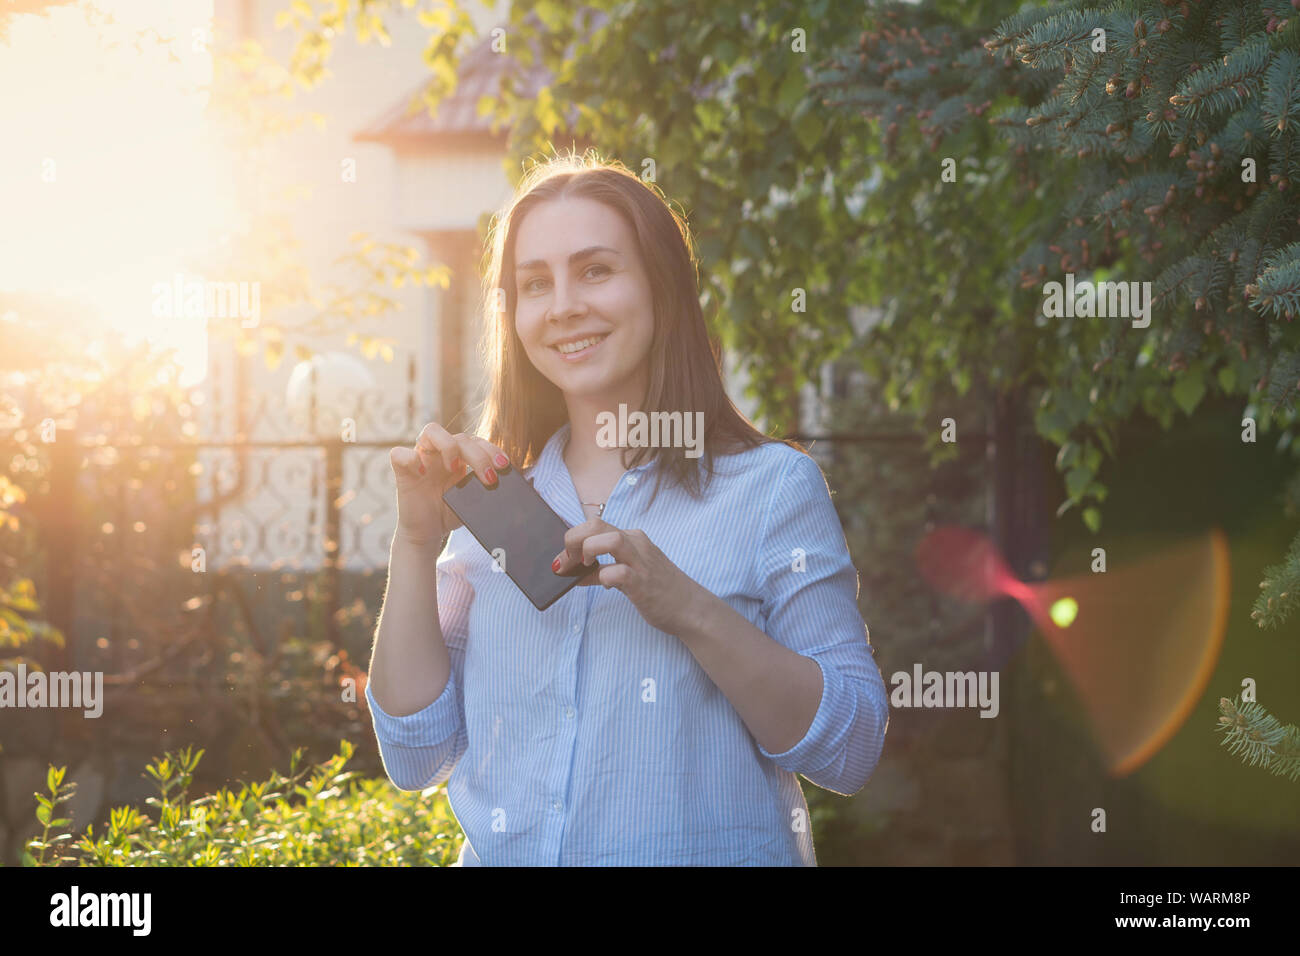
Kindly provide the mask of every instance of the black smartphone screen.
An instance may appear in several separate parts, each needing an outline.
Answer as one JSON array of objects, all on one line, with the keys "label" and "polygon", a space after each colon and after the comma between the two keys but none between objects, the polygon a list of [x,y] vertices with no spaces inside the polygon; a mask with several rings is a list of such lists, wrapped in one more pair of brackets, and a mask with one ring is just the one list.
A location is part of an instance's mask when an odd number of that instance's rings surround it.
[{"label": "black smartphone screen", "polygon": [[532,486],[513,466],[496,469],[498,482],[488,489],[472,471],[444,493],[443,499],[492,558],[496,559],[510,579],[539,610],[545,610],[577,584],[580,578],[591,572],[591,567],[577,569],[570,575],[557,575],[551,568],[553,559],[564,547],[564,537],[569,527]]}]

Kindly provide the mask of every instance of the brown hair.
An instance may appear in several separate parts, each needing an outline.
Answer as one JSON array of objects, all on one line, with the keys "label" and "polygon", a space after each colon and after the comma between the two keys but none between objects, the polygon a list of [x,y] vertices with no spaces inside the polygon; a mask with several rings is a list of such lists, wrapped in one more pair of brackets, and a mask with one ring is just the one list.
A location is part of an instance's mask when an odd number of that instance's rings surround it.
[{"label": "brown hair", "polygon": [[[539,203],[568,196],[583,197],[603,203],[622,216],[632,230],[653,294],[654,330],[649,352],[649,383],[643,411],[703,411],[704,433],[701,459],[688,458],[675,448],[636,447],[629,468],[641,465],[648,454],[658,457],[660,469],[693,495],[701,493],[700,463],[713,475],[713,454],[729,454],[779,439],[763,434],[738,410],[725,391],[718,349],[709,338],[699,300],[697,264],[688,227],[657,190],[616,161],[604,161],[591,149],[581,157],[571,154],[554,157],[529,169],[508,205],[494,220],[488,239],[489,265],[482,271],[485,333],[481,345],[490,384],[476,433],[501,448],[520,469],[535,464],[549,437],[569,418],[561,391],[532,365],[515,330],[515,241],[520,221]],[[499,310],[497,289],[504,290],[504,308]]]}]

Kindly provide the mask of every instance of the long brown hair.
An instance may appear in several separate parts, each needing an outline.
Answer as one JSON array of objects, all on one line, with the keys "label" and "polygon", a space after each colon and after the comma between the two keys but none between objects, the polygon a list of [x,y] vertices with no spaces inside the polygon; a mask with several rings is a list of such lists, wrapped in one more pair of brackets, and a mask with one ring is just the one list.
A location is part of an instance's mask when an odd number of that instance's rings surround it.
[{"label": "long brown hair", "polygon": [[533,366],[516,331],[515,242],[520,222],[539,203],[568,196],[589,198],[609,206],[631,226],[652,292],[654,327],[649,353],[649,383],[643,411],[703,411],[704,433],[701,459],[689,458],[673,447],[637,447],[628,467],[637,467],[649,454],[658,458],[660,477],[665,473],[695,497],[702,493],[700,462],[713,477],[713,455],[732,453],[778,439],[764,434],[742,414],[725,392],[719,352],[709,338],[699,300],[697,263],[688,226],[660,193],[617,161],[604,161],[592,149],[581,155],[558,155],[532,167],[519,184],[511,201],[494,219],[488,238],[488,264],[483,270],[484,334],[481,349],[490,384],[476,432],[503,450],[521,469],[534,465],[551,435],[569,419],[560,389]]}]

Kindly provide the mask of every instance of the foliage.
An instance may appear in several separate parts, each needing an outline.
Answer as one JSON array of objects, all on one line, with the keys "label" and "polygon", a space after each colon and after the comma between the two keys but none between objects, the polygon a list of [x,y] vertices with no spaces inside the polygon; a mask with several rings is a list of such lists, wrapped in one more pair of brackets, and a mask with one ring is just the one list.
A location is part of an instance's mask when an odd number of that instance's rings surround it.
[{"label": "foliage", "polygon": [[[39,666],[31,659],[24,656],[21,651],[38,640],[57,647],[65,646],[65,638],[58,629],[40,618],[40,607],[36,599],[35,587],[30,579],[20,577],[7,586],[0,582],[0,672],[15,671],[21,663],[32,669]],[[0,755],[5,751],[0,741]]]},{"label": "foliage", "polygon": [[155,866],[449,865],[457,855],[461,834],[441,787],[434,792],[399,792],[385,779],[367,779],[343,769],[354,752],[350,742],[342,740],[337,755],[313,767],[297,768],[303,751],[295,751],[287,778],[274,771],[266,781],[225,788],[193,800],[189,794],[193,773],[205,751],[188,748],[155,760],[145,769],[154,780],[160,796],[147,800],[155,815],[127,805],[111,810],[107,828],[96,835],[93,822],[76,842],[72,833],[49,834],[70,824],[67,818],[50,819],[55,807],[68,799],[75,784],[62,784],[65,768],[48,768],[49,797],[37,794],[37,817],[44,829],[40,837],[29,842],[24,865]]},{"label": "foliage", "polygon": [[1219,731],[1224,735],[1221,743],[1251,765],[1260,765],[1276,775],[1286,775],[1292,780],[1300,779],[1300,729],[1293,725],[1284,725],[1270,715],[1256,702],[1244,702],[1239,698],[1235,700],[1220,698]]},{"label": "foliage", "polygon": [[[1289,118],[1300,106],[1300,30],[1267,3],[1231,1],[1165,8],[1074,3],[1068,9],[1044,8],[1004,21],[987,47],[995,54],[1012,52],[1028,66],[1051,77],[1054,85],[1044,101],[1007,115],[1011,139],[1036,149],[1086,158],[1076,190],[1075,218],[1054,240],[1064,258],[1077,261],[1092,249],[1103,258],[1120,242],[1136,247],[1154,279],[1158,320],[1142,343],[1117,333],[1103,350],[1096,387],[1112,396],[1156,366],[1168,365],[1179,374],[1157,414],[1167,424],[1170,398],[1189,416],[1211,386],[1244,398],[1243,418],[1258,419],[1260,431],[1278,430],[1277,450],[1296,456],[1297,394],[1300,389],[1300,329],[1294,325],[1300,267],[1300,209],[1289,181],[1299,168],[1297,129]],[[1253,616],[1263,626],[1277,627],[1300,603],[1300,541],[1298,536],[1284,564],[1268,569]],[[1097,50],[1096,30],[1104,31],[1104,50]]]},{"label": "foliage", "polygon": [[[1300,456],[1295,430],[1300,413],[1300,329],[1293,324],[1300,302],[1300,209],[1290,183],[1300,170],[1300,133],[1292,120],[1300,111],[1300,20],[1279,5],[1255,0],[1223,0],[1161,7],[1077,2],[1023,13],[1004,21],[986,47],[992,52],[1012,50],[1022,62],[1053,77],[1052,93],[1027,113],[1011,111],[1013,138],[1035,148],[1087,158],[1086,175],[1077,188],[1079,217],[1055,243],[1065,257],[1087,256],[1090,241],[1104,257],[1114,242],[1133,243],[1157,274],[1153,288],[1163,321],[1139,350],[1116,339],[1107,344],[1100,383],[1112,392],[1142,358],[1180,372],[1170,396],[1189,416],[1212,382],[1248,401],[1242,420],[1258,418],[1260,430],[1279,429],[1278,450]],[[1223,698],[1221,726],[1230,749],[1296,779],[1300,774],[1296,726],[1283,725],[1253,702],[1236,709]],[[1300,606],[1300,533],[1282,562],[1267,569],[1251,616],[1263,626],[1277,627]]]}]

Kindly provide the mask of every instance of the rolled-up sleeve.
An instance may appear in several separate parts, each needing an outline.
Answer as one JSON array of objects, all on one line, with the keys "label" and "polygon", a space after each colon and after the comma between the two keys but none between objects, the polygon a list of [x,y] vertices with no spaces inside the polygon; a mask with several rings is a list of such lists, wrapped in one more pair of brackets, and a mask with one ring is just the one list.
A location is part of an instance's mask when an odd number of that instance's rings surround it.
[{"label": "rolled-up sleeve", "polygon": [[760,537],[757,565],[762,596],[763,629],[771,638],[820,665],[823,687],[820,703],[809,729],[798,743],[783,753],[771,753],[759,745],[759,750],[783,769],[797,773],[822,788],[848,796],[858,792],[871,776],[881,753],[889,717],[888,698],[866,625],[857,606],[858,577],[822,471],[810,455],[792,454],[775,488]]},{"label": "rolled-up sleeve", "polygon": [[394,716],[383,710],[374,697],[368,681],[365,691],[385,771],[396,787],[408,791],[424,789],[445,782],[468,746],[464,713],[463,678],[469,611],[474,593],[465,573],[466,530],[462,526],[451,533],[436,566],[439,624],[449,655],[451,670],[446,684],[440,695],[426,707],[410,715]]}]

